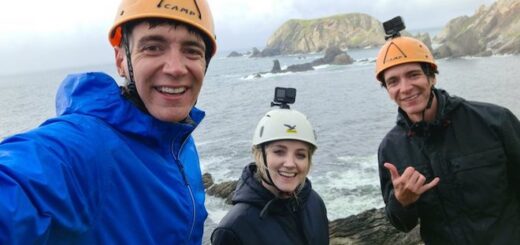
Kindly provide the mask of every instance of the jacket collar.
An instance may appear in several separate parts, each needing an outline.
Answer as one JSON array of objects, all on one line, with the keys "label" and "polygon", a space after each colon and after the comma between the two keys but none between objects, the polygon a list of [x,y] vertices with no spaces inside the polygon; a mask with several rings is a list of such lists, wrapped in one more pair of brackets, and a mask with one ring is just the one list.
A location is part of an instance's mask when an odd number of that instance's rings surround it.
[{"label": "jacket collar", "polygon": [[311,182],[307,179],[306,180],[303,189],[297,194],[296,198],[279,199],[262,185],[255,175],[257,171],[257,166],[253,163],[249,163],[244,169],[241,177],[238,182],[236,190],[232,200],[233,204],[240,203],[247,203],[256,207],[262,210],[261,214],[268,213],[272,214],[275,213],[281,215],[289,215],[290,211],[295,212],[300,209],[307,200],[312,190]]},{"label": "jacket collar", "polygon": [[92,116],[100,119],[118,130],[118,131],[158,143],[168,141],[189,135],[203,119],[205,114],[204,112],[194,107],[189,114],[189,118],[183,122],[176,123],[164,122],[156,119],[150,115],[141,111],[132,103],[121,95],[121,90],[113,78],[103,73],[85,73],[83,74],[74,74],[67,76],[60,86],[58,90],[56,101],[56,110],[58,116],[70,114],[82,114]]},{"label": "jacket collar", "polygon": [[405,112],[399,107],[398,110],[397,120],[396,124],[401,127],[408,131],[409,136],[413,136],[417,135],[422,136],[429,136],[432,130],[434,130],[440,127],[445,127],[451,123],[449,118],[449,114],[457,108],[465,99],[455,96],[450,96],[445,90],[441,89],[433,88],[433,91],[437,100],[438,105],[435,119],[431,122],[422,122],[414,123],[410,120]]}]

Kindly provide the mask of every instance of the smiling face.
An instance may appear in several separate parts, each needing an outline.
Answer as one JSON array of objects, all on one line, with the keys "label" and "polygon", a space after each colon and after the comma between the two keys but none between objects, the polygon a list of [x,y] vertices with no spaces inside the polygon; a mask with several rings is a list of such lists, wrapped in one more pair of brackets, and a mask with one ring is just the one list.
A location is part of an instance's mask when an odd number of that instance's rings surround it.
[{"label": "smiling face", "polygon": [[[137,91],[147,110],[152,116],[159,120],[169,122],[179,122],[186,118],[196,101],[202,86],[206,64],[205,57],[205,43],[199,35],[189,30],[184,25],[177,25],[161,24],[152,28],[148,23],[144,22],[135,26],[130,37],[131,58]],[[116,62],[119,73],[128,79],[127,57],[123,48],[116,46]]]},{"label": "smiling face", "polygon": [[[422,112],[427,106],[430,95],[431,88],[436,82],[435,78],[428,78],[424,73],[419,63],[407,63],[391,67],[384,71],[384,81],[390,98],[395,101],[398,106],[404,111],[413,122],[417,122],[423,120]],[[430,121],[435,117],[436,107],[436,99],[434,98],[431,108],[432,109],[426,110],[424,118],[426,121]]]},{"label": "smiling face", "polygon": [[[309,145],[301,141],[291,140],[280,140],[268,144],[265,149],[268,169],[273,182],[282,192],[289,193],[295,192],[299,185],[305,182],[305,180],[310,168],[310,152]],[[262,181],[262,185],[277,195],[278,191],[274,187]],[[289,196],[281,196],[285,198]]]}]

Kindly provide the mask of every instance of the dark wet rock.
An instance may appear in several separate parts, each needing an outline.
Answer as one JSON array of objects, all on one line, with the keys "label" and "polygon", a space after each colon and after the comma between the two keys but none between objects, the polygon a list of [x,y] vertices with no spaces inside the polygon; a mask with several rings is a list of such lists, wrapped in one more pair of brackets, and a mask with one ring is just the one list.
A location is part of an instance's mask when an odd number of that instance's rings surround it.
[{"label": "dark wet rock", "polygon": [[261,53],[256,47],[254,48],[253,48],[249,57],[261,57]]},{"label": "dark wet rock", "polygon": [[311,63],[305,63],[303,64],[297,64],[288,66],[287,69],[283,70],[285,72],[301,72],[305,71],[314,70],[314,69]]},{"label": "dark wet rock", "polygon": [[313,66],[323,65],[326,64],[343,65],[352,64],[355,60],[349,56],[346,52],[341,50],[340,48],[333,46],[333,47],[326,48],[325,53],[323,58],[317,59],[311,62]]},{"label": "dark wet rock", "polygon": [[204,188],[206,189],[214,184],[213,179],[211,175],[212,174],[206,173],[204,173],[202,177]]},{"label": "dark wet rock", "polygon": [[406,245],[423,244],[417,227],[408,233],[404,233],[397,230],[385,219],[384,208],[379,209],[370,209],[359,214],[350,216],[346,218],[339,219],[329,222],[329,236],[331,245],[356,244]]},{"label": "dark wet rock", "polygon": [[236,51],[232,51],[227,57],[239,57],[243,56],[243,54]]},{"label": "dark wet rock", "polygon": [[206,191],[207,194],[213,196],[225,199],[227,204],[231,204],[231,199],[234,193],[237,183],[237,181],[229,181],[223,182],[218,184],[206,185],[206,183],[213,183],[213,181],[212,177],[209,173],[205,173],[203,176],[203,180]]},{"label": "dark wet rock", "polygon": [[271,73],[278,73],[282,72],[282,71],[279,60],[275,59],[277,60],[272,61],[274,62],[273,67],[271,70]]},{"label": "dark wet rock", "polygon": [[[338,65],[346,65],[354,63],[354,59],[349,56],[346,52],[337,47],[330,47],[325,50],[324,57],[315,60],[311,62],[300,64],[294,64],[289,66],[285,69],[282,70],[280,63],[277,59],[273,61],[273,68],[271,69],[271,73],[296,72],[302,72],[312,70],[314,70],[314,66],[329,64]],[[260,76],[266,72],[257,72],[258,77],[262,77]],[[257,78],[256,74],[254,78]]]}]

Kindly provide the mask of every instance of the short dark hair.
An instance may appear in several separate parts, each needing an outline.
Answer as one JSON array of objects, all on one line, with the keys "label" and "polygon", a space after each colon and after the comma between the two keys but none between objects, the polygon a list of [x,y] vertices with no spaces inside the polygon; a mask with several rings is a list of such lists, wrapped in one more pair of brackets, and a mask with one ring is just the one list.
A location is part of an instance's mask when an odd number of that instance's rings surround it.
[{"label": "short dark hair", "polygon": [[[438,75],[439,73],[437,67],[432,65],[432,64],[424,62],[419,62],[420,65],[423,72],[427,77],[431,78],[435,78],[437,73]],[[384,79],[384,72],[386,71],[382,71],[380,75],[381,86],[386,88],[386,83]]]},{"label": "short dark hair", "polygon": [[[131,34],[134,28],[138,25],[142,23],[148,23],[151,29],[158,26],[166,24],[175,27],[175,28],[181,26],[185,27],[190,33],[194,33],[202,39],[205,45],[205,52],[206,66],[208,65],[211,58],[212,52],[214,48],[210,39],[206,34],[202,32],[198,29],[190,25],[183,22],[178,21],[169,19],[155,18],[148,18],[144,19],[138,19],[130,21],[124,24],[124,31],[123,35],[127,35]],[[122,41],[120,45],[124,45]]]}]

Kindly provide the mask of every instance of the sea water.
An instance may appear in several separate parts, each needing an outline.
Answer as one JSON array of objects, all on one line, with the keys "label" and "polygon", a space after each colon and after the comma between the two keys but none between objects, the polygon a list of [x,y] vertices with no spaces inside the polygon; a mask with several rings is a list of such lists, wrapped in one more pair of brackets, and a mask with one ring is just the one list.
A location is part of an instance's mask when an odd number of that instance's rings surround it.
[{"label": "sea water", "polygon": [[[313,158],[313,164],[309,176],[315,190],[324,198],[330,220],[346,217],[368,209],[382,207],[383,203],[380,192],[376,155],[379,143],[389,129],[394,126],[397,108],[374,77],[376,49],[347,51],[357,61],[350,65],[323,65],[311,71],[297,73],[265,74],[260,78],[255,78],[254,73],[271,71],[274,59],[278,59],[283,67],[294,64],[305,63],[320,58],[322,54],[299,55],[258,58],[217,56],[211,62],[197,106],[206,111],[206,118],[194,134],[200,155],[203,172],[211,173],[216,183],[238,179],[244,166],[253,160],[251,156],[251,143],[254,128],[261,117],[270,109],[276,86],[297,88],[296,102],[291,107],[306,114],[316,129],[318,148]],[[450,94],[461,96],[468,100],[486,101],[507,107],[516,115],[520,117],[520,105],[519,100],[520,56],[507,56],[477,57],[438,60],[439,71],[437,87],[446,89]],[[54,114],[54,99],[57,87],[66,74],[75,72],[100,71],[116,76],[114,65],[109,64],[97,66],[4,76],[0,76],[0,138],[35,127]],[[209,216],[207,224],[217,224],[229,208],[221,198],[207,197],[207,205]]]}]

